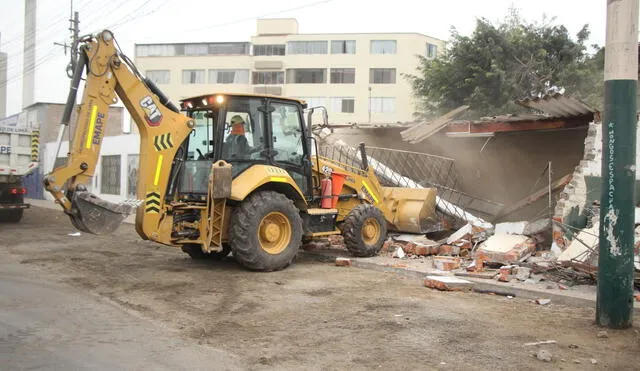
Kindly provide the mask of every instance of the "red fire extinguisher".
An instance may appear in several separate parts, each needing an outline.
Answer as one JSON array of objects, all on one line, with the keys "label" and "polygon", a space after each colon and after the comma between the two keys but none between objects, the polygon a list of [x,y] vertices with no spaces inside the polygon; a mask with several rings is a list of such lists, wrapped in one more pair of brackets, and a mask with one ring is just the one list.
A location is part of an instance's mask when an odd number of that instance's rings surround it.
[{"label": "red fire extinguisher", "polygon": [[330,209],[332,205],[332,182],[331,178],[327,177],[326,177],[321,180],[321,208]]}]

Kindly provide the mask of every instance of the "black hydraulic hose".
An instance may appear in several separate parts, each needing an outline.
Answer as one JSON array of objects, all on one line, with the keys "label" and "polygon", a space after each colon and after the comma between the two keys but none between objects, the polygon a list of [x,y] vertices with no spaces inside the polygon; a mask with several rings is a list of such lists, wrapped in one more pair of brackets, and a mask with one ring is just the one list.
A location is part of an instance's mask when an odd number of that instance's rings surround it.
[{"label": "black hydraulic hose", "polygon": [[157,86],[154,82],[147,78],[144,78],[144,82],[151,91],[158,96],[162,105],[174,112],[179,113],[179,109]]},{"label": "black hydraulic hose", "polygon": [[79,85],[84,70],[87,62],[87,57],[85,51],[81,49],[80,54],[73,73],[72,79],[67,101],[65,107],[60,124],[63,125],[68,126],[70,121],[71,115],[76,103],[76,99]]}]

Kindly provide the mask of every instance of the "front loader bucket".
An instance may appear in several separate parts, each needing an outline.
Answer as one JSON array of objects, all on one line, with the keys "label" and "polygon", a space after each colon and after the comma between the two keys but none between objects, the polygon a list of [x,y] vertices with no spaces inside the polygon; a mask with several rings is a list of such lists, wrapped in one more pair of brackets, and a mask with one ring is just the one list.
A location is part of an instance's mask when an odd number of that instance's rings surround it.
[{"label": "front loader bucket", "polygon": [[436,198],[437,190],[434,188],[412,188],[390,187],[383,187],[384,203],[390,215],[387,216],[392,229],[398,232],[415,233],[427,233],[442,230],[442,227],[436,213]]},{"label": "front loader bucket", "polygon": [[72,222],[75,227],[84,232],[98,235],[111,233],[117,229],[124,219],[135,211],[135,206],[123,204],[117,204],[103,200],[91,193],[86,191],[75,191],[72,201],[73,208],[76,214],[71,216]]}]

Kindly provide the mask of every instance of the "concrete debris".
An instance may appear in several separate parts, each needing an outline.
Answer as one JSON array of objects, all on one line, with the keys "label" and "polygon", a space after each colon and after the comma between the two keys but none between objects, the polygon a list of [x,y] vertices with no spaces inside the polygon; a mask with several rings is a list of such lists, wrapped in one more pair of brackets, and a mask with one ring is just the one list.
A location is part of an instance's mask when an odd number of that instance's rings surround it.
[{"label": "concrete debris", "polygon": [[402,247],[398,247],[394,252],[393,254],[393,258],[397,258],[402,259],[406,257],[406,255]]},{"label": "concrete debris", "polygon": [[551,223],[549,219],[540,219],[533,222],[527,222],[522,234],[529,236],[537,235],[551,230]]},{"label": "concrete debris", "polygon": [[576,359],[572,361],[574,362],[572,363],[577,364],[581,364],[581,361],[577,359]]},{"label": "concrete debris", "polygon": [[521,281],[525,281],[529,278],[531,273],[531,269],[526,267],[517,267],[513,270],[515,271],[516,278]]},{"label": "concrete debris", "polygon": [[451,271],[460,268],[460,260],[459,258],[439,256],[434,256],[434,265],[436,269],[443,271]]},{"label": "concrete debris", "polygon": [[536,245],[535,240],[523,235],[495,234],[482,243],[474,254],[474,257],[482,257],[485,261],[509,264],[516,262],[523,261],[531,255],[535,251]]},{"label": "concrete debris", "polygon": [[525,342],[524,346],[533,346],[542,345],[553,344],[557,344],[557,341],[555,340],[544,340],[546,341],[542,341],[526,343]]},{"label": "concrete debris", "polygon": [[600,331],[597,333],[597,337],[600,338],[608,338],[608,332],[603,330],[604,331]]},{"label": "concrete debris", "polygon": [[554,241],[551,246],[550,252],[557,258],[558,257],[562,254],[562,249],[558,246],[556,242]]},{"label": "concrete debris", "polygon": [[536,354],[536,358],[539,360],[546,362],[551,362],[552,360],[552,356],[551,352],[545,349],[540,349]]},{"label": "concrete debris", "polygon": [[469,223],[464,226],[458,230],[448,237],[446,242],[447,244],[451,244],[464,238],[468,236],[473,234],[473,226]]},{"label": "concrete debris", "polygon": [[575,236],[569,246],[562,252],[558,258],[558,261],[574,261],[586,263],[590,262],[597,263],[592,261],[598,259],[593,259],[596,252],[599,238],[599,223],[595,223],[593,227],[584,229]]},{"label": "concrete debris", "polygon": [[542,305],[547,305],[551,303],[551,299],[545,299],[539,298],[535,300],[537,304]]},{"label": "concrete debris", "polygon": [[498,273],[495,271],[486,271],[482,272],[457,272],[453,274],[456,276],[465,277],[469,277],[487,279],[493,279]]},{"label": "concrete debris", "polygon": [[412,243],[418,246],[429,246],[427,247],[435,246],[439,246],[438,243],[429,239],[425,236],[421,234],[402,234],[396,235],[391,237],[392,240],[397,242]]},{"label": "concrete debris", "polygon": [[338,266],[343,266],[347,267],[352,265],[352,263],[350,259],[348,258],[337,257],[335,261],[335,265]]},{"label": "concrete debris", "polygon": [[424,285],[429,288],[436,289],[442,291],[470,291],[473,287],[473,282],[462,279],[456,277],[448,276],[426,276],[424,281]]},{"label": "concrete debris", "polygon": [[499,223],[495,225],[495,234],[508,234],[525,235],[524,231],[528,224],[528,222],[525,221],[521,222],[511,222]]},{"label": "concrete debris", "polygon": [[597,360],[592,358],[593,359],[590,359],[591,364],[593,365],[597,365],[598,363],[598,361]]}]

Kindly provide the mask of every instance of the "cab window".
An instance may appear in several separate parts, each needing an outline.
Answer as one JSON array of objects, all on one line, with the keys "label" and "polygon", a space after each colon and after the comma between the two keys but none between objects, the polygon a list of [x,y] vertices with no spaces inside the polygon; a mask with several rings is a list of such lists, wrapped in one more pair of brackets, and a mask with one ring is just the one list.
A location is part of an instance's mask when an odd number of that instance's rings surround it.
[{"label": "cab window", "polygon": [[294,104],[275,102],[271,104],[271,116],[273,139],[273,148],[275,152],[275,161],[297,165],[302,163],[304,153],[303,146],[302,124],[300,118],[298,106]]},{"label": "cab window", "polygon": [[233,100],[229,101],[226,108],[224,129],[222,145],[221,158],[229,162],[260,160],[266,159],[264,151],[265,147],[265,141],[263,133],[264,123],[264,112],[259,108],[263,106],[261,99],[249,98],[236,98]]}]

